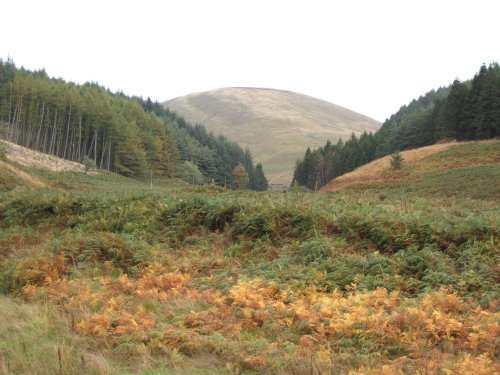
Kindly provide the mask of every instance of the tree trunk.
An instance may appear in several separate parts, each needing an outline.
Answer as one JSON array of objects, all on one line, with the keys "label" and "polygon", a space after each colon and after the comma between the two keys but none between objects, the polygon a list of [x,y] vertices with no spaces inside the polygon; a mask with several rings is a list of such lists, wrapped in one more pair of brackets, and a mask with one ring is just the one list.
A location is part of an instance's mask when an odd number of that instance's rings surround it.
[{"label": "tree trunk", "polygon": [[57,120],[58,111],[57,110],[55,111],[53,127],[52,129],[51,140],[49,148],[49,154],[53,154],[55,149],[56,134],[56,130]]},{"label": "tree trunk", "polygon": [[45,103],[46,102],[42,101],[42,112],[39,126],[35,144],[35,149],[39,151],[40,151],[40,144],[39,144],[41,132],[42,131],[44,115],[45,111]]},{"label": "tree trunk", "polygon": [[101,152],[101,157],[99,167],[99,169],[102,169],[104,159],[106,150],[107,143],[107,139],[105,143],[106,134],[104,132],[103,139],[103,144]]},{"label": "tree trunk", "polygon": [[10,91],[9,108],[9,112],[8,123],[11,124],[11,113],[12,105],[13,87],[13,83],[11,80],[10,85]]},{"label": "tree trunk", "polygon": [[111,141],[110,139],[108,151],[107,170],[109,171],[110,170],[111,154]]},{"label": "tree trunk", "polygon": [[72,110],[71,105],[69,109],[69,110],[67,126],[66,132],[66,136],[64,148],[63,153],[63,158],[67,158],[66,154],[68,141],[69,135],[70,126],[71,114]]}]

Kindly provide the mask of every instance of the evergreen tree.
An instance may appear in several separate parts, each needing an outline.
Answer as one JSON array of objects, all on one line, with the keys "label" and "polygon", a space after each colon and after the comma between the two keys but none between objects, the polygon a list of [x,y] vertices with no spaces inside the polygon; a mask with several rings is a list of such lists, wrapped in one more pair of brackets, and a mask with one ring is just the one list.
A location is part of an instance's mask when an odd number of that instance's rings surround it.
[{"label": "evergreen tree", "polygon": [[448,96],[442,109],[439,109],[440,113],[439,120],[436,127],[436,139],[459,139],[461,140],[469,138],[464,128],[466,120],[464,114],[467,98],[467,90],[464,84],[457,80],[455,80],[452,85]]},{"label": "evergreen tree", "polygon": [[493,138],[500,135],[500,66],[496,62],[488,67],[483,65],[472,81],[463,83],[456,79],[450,87],[431,91],[401,108],[386,121],[376,134],[363,134],[358,138],[353,135],[344,144],[341,140],[333,147],[329,141],[319,149],[312,151],[308,148],[302,160],[298,160],[295,167],[293,183],[315,189],[336,177],[352,170],[375,159],[395,152],[432,144],[439,140],[448,139],[468,140]]},{"label": "evergreen tree", "polygon": [[255,176],[254,189],[258,191],[266,191],[268,188],[268,182],[264,174],[263,168],[261,163],[257,163],[255,170]]},{"label": "evergreen tree", "polygon": [[147,169],[146,155],[139,137],[136,130],[132,127],[123,128],[118,141],[119,141],[115,155],[115,167],[118,173],[128,176],[143,176],[147,174],[148,168]]},{"label": "evergreen tree", "polygon": [[480,70],[475,76],[473,80],[470,95],[471,106],[473,111],[472,118],[472,124],[474,131],[473,138],[480,139],[486,139],[494,137],[498,134],[499,109],[498,108],[498,95],[500,88],[499,74],[500,70],[498,64],[491,64],[488,68],[483,64]]},{"label": "evergreen tree", "polygon": [[313,158],[312,153],[310,148],[308,147],[305,154],[303,161],[297,161],[296,168],[295,168],[293,181],[297,183],[298,185],[302,186],[306,186],[309,178],[308,177],[313,165]]}]

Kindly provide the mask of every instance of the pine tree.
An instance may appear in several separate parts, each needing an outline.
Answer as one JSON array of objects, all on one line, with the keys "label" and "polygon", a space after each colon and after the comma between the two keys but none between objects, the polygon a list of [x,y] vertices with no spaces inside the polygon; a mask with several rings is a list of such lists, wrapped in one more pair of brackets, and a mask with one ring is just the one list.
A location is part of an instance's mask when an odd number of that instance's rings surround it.
[{"label": "pine tree", "polygon": [[268,182],[264,174],[263,168],[261,163],[257,163],[255,170],[255,178],[254,189],[258,191],[264,191],[268,189]]},{"label": "pine tree", "polygon": [[489,138],[489,134],[488,111],[491,105],[491,99],[489,96],[489,92],[488,71],[487,66],[483,64],[478,72],[474,77],[470,94],[472,116],[472,125],[470,135],[467,139],[472,139],[477,138],[481,139],[485,138]]},{"label": "pine tree", "polygon": [[295,182],[301,186],[306,186],[307,182],[309,178],[309,173],[311,172],[313,164],[313,158],[311,149],[308,147],[302,161],[297,161],[297,162],[294,174],[293,182]]}]

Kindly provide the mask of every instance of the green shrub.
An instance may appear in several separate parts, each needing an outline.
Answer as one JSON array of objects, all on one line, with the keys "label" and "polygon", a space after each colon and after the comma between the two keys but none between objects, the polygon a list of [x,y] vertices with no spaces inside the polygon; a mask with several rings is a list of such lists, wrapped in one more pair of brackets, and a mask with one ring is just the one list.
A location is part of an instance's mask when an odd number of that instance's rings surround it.
[{"label": "green shrub", "polygon": [[241,218],[234,223],[233,235],[237,237],[238,236],[243,235],[253,239],[262,238],[266,237],[271,239],[273,236],[273,231],[271,227],[270,221],[268,216],[264,214],[258,214],[242,219]]},{"label": "green shrub", "polygon": [[332,255],[331,249],[328,244],[324,239],[314,239],[308,241],[302,242],[298,250],[298,253],[304,264],[307,265],[314,262],[319,263],[327,258]]},{"label": "green shrub", "polygon": [[6,161],[7,159],[7,150],[5,145],[3,141],[0,138],[0,160],[2,161]]},{"label": "green shrub", "polygon": [[87,156],[86,154],[83,158],[82,163],[84,167],[86,173],[90,172],[89,171],[97,169],[97,167],[95,161]]},{"label": "green shrub", "polygon": [[241,206],[237,203],[221,201],[217,201],[213,203],[208,205],[205,219],[204,224],[209,230],[213,231],[217,230],[221,231],[225,229],[226,225],[231,225],[235,217],[241,210]]},{"label": "green shrub", "polygon": [[401,169],[404,161],[404,159],[403,157],[398,151],[390,156],[390,164],[391,168],[397,170]]},{"label": "green shrub", "polygon": [[133,272],[135,266],[146,263],[151,260],[148,255],[147,246],[144,244],[129,240],[118,234],[99,232],[91,236],[80,234],[70,233],[51,245],[50,249],[54,253],[59,254],[64,254],[69,264],[78,267],[84,267],[100,265],[105,262],[110,262],[115,266],[126,272]]}]

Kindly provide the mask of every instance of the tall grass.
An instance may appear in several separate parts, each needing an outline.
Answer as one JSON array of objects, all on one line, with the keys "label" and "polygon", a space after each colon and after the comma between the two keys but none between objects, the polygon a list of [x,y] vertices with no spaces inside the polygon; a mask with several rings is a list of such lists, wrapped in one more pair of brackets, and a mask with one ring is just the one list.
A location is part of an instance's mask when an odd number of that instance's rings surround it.
[{"label": "tall grass", "polygon": [[29,304],[17,301],[0,295],[0,310],[1,314],[0,327],[0,373],[5,375],[22,374],[33,374],[46,375],[61,374],[109,374],[108,365],[100,353],[92,353],[90,346],[86,344],[84,339],[75,334],[71,329],[71,323],[55,307],[48,304]]}]

